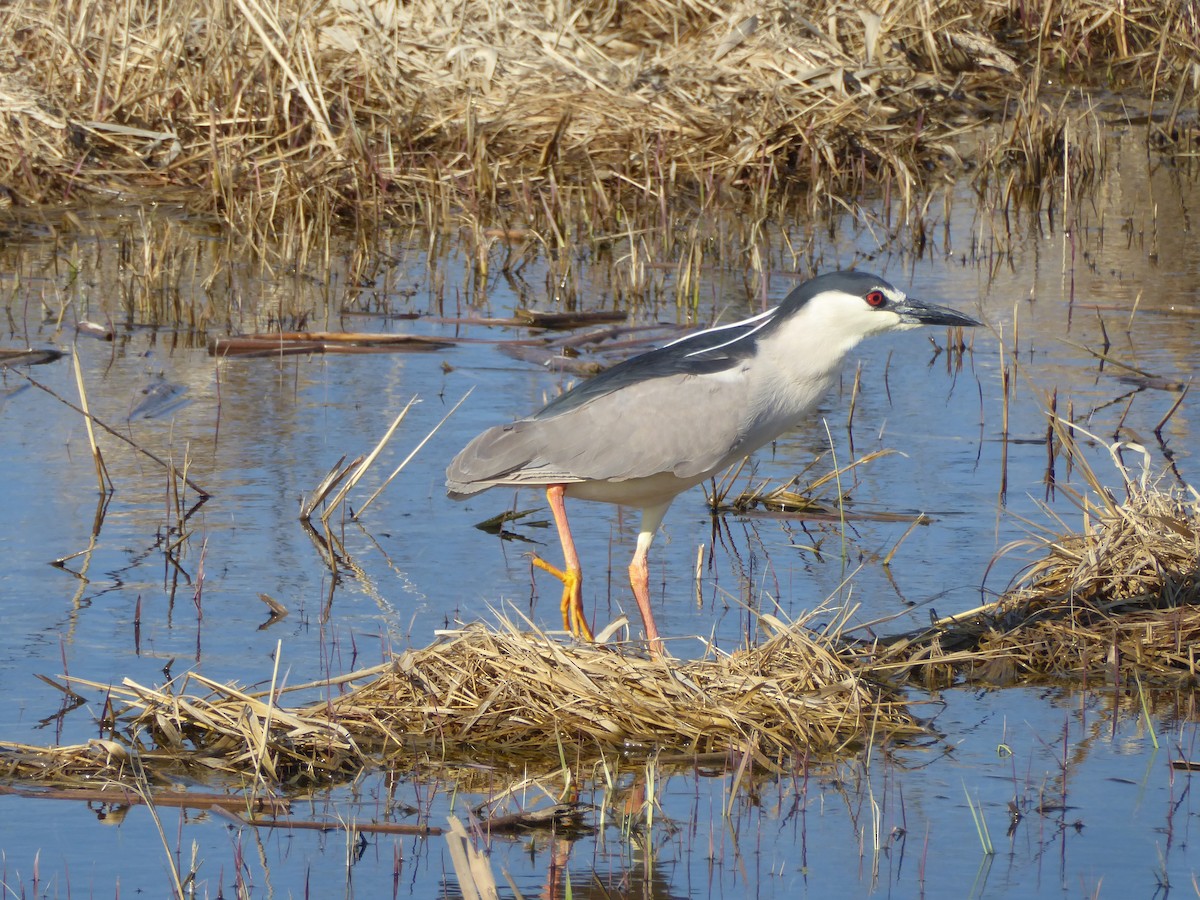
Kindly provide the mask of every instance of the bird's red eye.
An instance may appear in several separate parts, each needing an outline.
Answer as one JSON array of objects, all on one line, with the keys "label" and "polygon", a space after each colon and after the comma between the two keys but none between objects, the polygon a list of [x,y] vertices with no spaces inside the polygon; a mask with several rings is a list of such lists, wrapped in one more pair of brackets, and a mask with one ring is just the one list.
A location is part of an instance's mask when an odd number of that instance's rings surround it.
[{"label": "bird's red eye", "polygon": [[865,295],[865,300],[868,305],[873,308],[878,308],[884,306],[887,298],[883,292],[879,290],[873,290]]}]

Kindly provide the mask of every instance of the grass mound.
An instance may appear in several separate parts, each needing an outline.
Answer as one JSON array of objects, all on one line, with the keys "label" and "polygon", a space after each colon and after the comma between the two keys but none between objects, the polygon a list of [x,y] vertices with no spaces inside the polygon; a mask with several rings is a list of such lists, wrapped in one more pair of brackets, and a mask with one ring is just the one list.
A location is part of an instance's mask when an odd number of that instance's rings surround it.
[{"label": "grass mound", "polygon": [[1096,485],[1100,503],[1082,502],[1083,528],[1029,541],[1040,555],[1012,588],[993,604],[940,620],[927,629],[896,637],[866,650],[872,672],[929,686],[947,686],[962,680],[1005,684],[1044,678],[1118,682],[1130,676],[1168,683],[1197,683],[1197,641],[1200,637],[1200,498],[1190,489],[1163,490],[1131,481],[1123,501]]},{"label": "grass mound", "polygon": [[[729,656],[678,663],[653,660],[612,645],[563,645],[538,632],[523,632],[506,621],[495,631],[477,625],[448,634],[427,648],[404,652],[393,663],[338,678],[337,684],[352,686],[347,692],[297,709],[270,702],[272,691],[249,692],[190,673],[160,689],[129,683],[111,687],[71,679],[74,686],[105,687],[115,708],[112,739],[84,745],[39,761],[28,747],[9,746],[0,764],[13,777],[59,780],[103,773],[120,780],[139,766],[149,770],[206,769],[211,776],[257,774],[276,784],[309,784],[351,778],[364,767],[378,764],[452,766],[481,760],[526,771],[569,760],[576,764],[598,763],[607,757],[640,760],[664,750],[678,756],[697,758],[717,754],[748,754],[769,770],[790,754],[829,756],[886,736],[914,736],[924,731],[896,695],[854,673],[833,649],[832,640],[814,638],[802,627],[779,627],[775,636],[758,647]],[[289,692],[333,687],[325,682],[288,688]]]},{"label": "grass mound", "polygon": [[564,741],[587,755],[602,753],[644,754],[661,747],[683,755],[751,751],[764,763],[792,752],[835,753],[862,744],[867,734],[915,734],[920,729],[895,696],[853,674],[828,640],[817,639],[801,627],[778,626],[777,634],[760,646],[728,656],[679,663],[645,658],[604,645],[564,645],[504,625],[499,632],[472,626],[426,649],[404,654],[386,674],[332,703],[331,716],[346,728],[356,721],[380,729],[399,748],[415,739],[433,746],[464,745],[476,754],[537,755]]}]

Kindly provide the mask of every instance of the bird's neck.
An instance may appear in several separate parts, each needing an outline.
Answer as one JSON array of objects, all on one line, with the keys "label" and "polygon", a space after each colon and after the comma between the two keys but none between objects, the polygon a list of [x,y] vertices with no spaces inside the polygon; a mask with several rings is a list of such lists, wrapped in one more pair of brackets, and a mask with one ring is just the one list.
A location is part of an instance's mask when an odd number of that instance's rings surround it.
[{"label": "bird's neck", "polygon": [[815,395],[805,403],[815,403],[836,377],[846,356],[863,339],[861,334],[828,327],[814,327],[814,323],[802,314],[795,317],[762,341],[755,362],[763,380],[774,382],[773,389],[777,389],[786,384],[794,384],[801,393]]}]

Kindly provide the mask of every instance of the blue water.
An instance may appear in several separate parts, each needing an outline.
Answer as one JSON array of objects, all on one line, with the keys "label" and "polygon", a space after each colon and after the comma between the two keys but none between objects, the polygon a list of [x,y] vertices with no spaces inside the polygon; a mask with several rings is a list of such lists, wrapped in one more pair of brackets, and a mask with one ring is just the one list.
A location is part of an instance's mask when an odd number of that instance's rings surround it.
[{"label": "blue water", "polygon": [[[429,332],[469,339],[439,352],[213,360],[200,342],[135,325],[146,311],[121,306],[137,274],[116,267],[110,213],[69,243],[35,235],[0,250],[0,290],[8,309],[3,346],[53,346],[78,353],[92,412],[142,446],[182,467],[213,496],[187,520],[188,537],[177,545],[177,508],[162,469],[103,432],[99,438],[115,489],[93,540],[99,493],[80,415],[11,372],[0,383],[0,609],[0,740],[50,745],[96,738],[103,691],[79,686],[89,705],[57,717],[63,697],[33,674],[156,685],[187,670],[248,685],[270,679],[278,652],[280,678],[291,685],[376,664],[394,651],[431,644],[437,629],[519,612],[557,629],[557,583],[530,569],[529,550],[558,556],[552,529],[518,522],[511,542],[472,527],[510,507],[546,509],[537,492],[492,491],[461,504],[443,497],[444,463],[480,429],[533,411],[571,379],[504,356],[492,342],[526,335],[517,329],[349,316],[325,303],[324,279],[274,279],[231,260],[203,233],[188,245],[199,275],[181,291],[210,312],[209,334],[269,328],[272,319],[306,312],[308,328]],[[725,516],[717,540],[700,488],[678,498],[651,555],[656,618],[675,656],[698,656],[709,639],[729,650],[756,636],[747,605],[796,617],[823,601],[886,634],[981,604],[1031,558],[997,551],[1045,523],[1047,396],[1099,437],[1142,440],[1158,473],[1166,463],[1153,431],[1176,397],[1165,390],[1132,391],[1121,370],[1085,351],[1110,340],[1110,358],[1185,383],[1200,363],[1193,292],[1200,255],[1181,223],[1199,198],[1195,185],[1164,168],[1150,173],[1135,153],[1121,164],[1069,234],[1045,217],[1024,217],[1013,235],[962,191],[932,253],[916,260],[845,222],[821,250],[825,260],[876,269],[914,293],[985,319],[960,370],[947,365],[943,331],[901,333],[862,345],[818,417],[757,455],[753,479],[781,482],[826,453],[819,471],[880,448],[897,451],[850,474],[852,509],[931,516],[904,539],[889,569],[880,562],[909,528],[909,521],[829,523]],[[1193,694],[1155,697],[1156,751],[1137,696],[1100,689],[952,690],[925,701],[943,740],[772,778],[654,770],[655,814],[649,827],[625,828],[603,780],[582,785],[595,835],[568,844],[539,834],[487,844],[502,896],[546,896],[570,886],[575,896],[731,897],[860,896],[1153,896],[1165,882],[1187,893],[1200,869],[1190,843],[1199,808],[1173,759],[1198,756]],[[196,848],[195,895],[304,896],[459,896],[444,838],[368,835],[359,847],[340,832],[241,830],[214,814],[161,809],[162,836],[144,808],[122,816],[82,804],[0,797],[0,880],[16,896],[168,896],[170,857],[186,872]],[[548,310],[546,261],[531,261],[518,284],[493,275],[485,299],[473,294],[458,248],[429,263],[422,235],[396,235],[385,249],[394,261],[369,299],[396,312],[508,316],[527,293]],[[364,515],[339,530],[348,559],[335,579],[299,522],[299,506],[338,458],[368,452],[411,396],[420,400],[349,503],[354,510],[471,387],[474,393]],[[296,816],[443,824],[508,784],[507,776],[458,787],[403,771],[393,783],[376,773],[298,804]],[[640,628],[624,576],[636,535],[637,515],[601,505],[573,504],[571,514],[585,568],[585,604],[600,627],[624,612]],[[709,273],[701,316],[730,319],[757,311],[737,270]],[[1179,473],[1194,483],[1196,401],[1190,394],[1162,430]],[[78,397],[69,359],[23,371],[73,403]],[[180,388],[181,403],[160,416],[129,416],[161,379]],[[586,300],[610,308],[613,288],[602,270],[575,262]],[[1010,442],[1003,466],[1001,347],[1020,358],[1008,405]],[[74,336],[75,319],[118,323],[115,343]],[[561,777],[530,785],[521,796],[529,804],[562,791]],[[260,592],[282,602],[291,614],[268,628]],[[1105,482],[1120,485],[1106,449],[1088,452]],[[996,853],[984,854],[970,807],[981,810]],[[1059,495],[1049,507],[1075,528],[1082,516]],[[766,292],[776,302],[796,283],[776,271]],[[635,791],[643,766],[617,774],[616,792]],[[851,433],[845,423],[857,365],[863,368]],[[640,315],[673,323],[682,316],[668,304]],[[1022,813],[1010,835],[1010,800]]]}]

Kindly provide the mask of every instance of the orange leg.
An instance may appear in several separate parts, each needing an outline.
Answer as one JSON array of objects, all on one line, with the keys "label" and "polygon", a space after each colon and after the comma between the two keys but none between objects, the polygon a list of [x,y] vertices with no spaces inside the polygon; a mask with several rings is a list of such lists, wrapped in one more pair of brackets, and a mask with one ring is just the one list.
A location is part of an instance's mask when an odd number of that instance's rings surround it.
[{"label": "orange leg", "polygon": [[547,496],[557,528],[564,555],[564,566],[561,570],[535,556],[532,561],[534,565],[552,574],[564,583],[561,606],[565,628],[576,637],[590,641],[595,640],[583,610],[582,597],[582,572],[567,518],[564,499],[565,485],[555,484],[547,487]]}]

